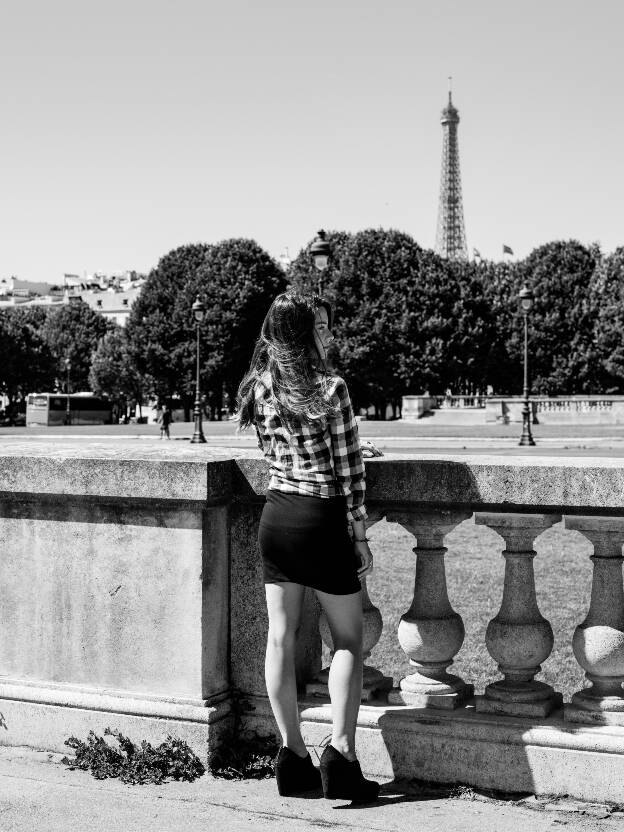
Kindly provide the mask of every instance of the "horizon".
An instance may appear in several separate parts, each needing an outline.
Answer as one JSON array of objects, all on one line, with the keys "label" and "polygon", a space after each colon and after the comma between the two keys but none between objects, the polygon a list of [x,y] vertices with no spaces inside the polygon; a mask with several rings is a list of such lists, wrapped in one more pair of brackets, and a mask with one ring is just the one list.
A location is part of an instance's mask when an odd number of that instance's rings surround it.
[{"label": "horizon", "polygon": [[[551,240],[541,244],[530,251],[521,259],[514,254],[512,257],[502,256],[498,259],[469,255],[468,262],[475,262],[478,258],[479,262],[496,264],[511,263],[517,263],[528,258],[534,251],[543,246],[555,243],[578,243],[587,248],[593,244],[586,244],[576,240],[571,239],[567,240]],[[82,282],[88,279],[93,281],[97,278],[104,277],[108,278],[121,277],[128,272],[134,272],[137,280],[148,278],[151,271],[157,267],[157,262],[151,269],[145,272],[140,272],[135,269],[126,269],[108,273],[99,271],[89,272],[85,271],[82,275],[65,273],[74,280],[78,279]],[[56,288],[63,288],[65,281],[63,277],[56,280],[38,280],[27,278],[22,278],[18,275],[13,275],[0,276],[0,282],[6,282],[14,278],[22,283],[44,284]],[[294,261],[307,248],[309,244],[299,250],[295,256],[290,258],[290,262]],[[208,245],[218,245],[232,239],[243,239],[241,238],[228,238],[223,240],[219,240]],[[381,230],[379,229],[362,229],[358,231],[349,233],[355,234],[372,230]],[[609,253],[601,249],[601,255],[606,256],[615,253],[616,249]],[[339,229],[327,229],[328,234],[339,232]],[[279,267],[280,257],[271,256]],[[381,229],[385,231],[396,231],[403,234],[400,229]],[[434,251],[433,248],[420,247],[426,251]],[[164,257],[168,252],[163,253]]]}]

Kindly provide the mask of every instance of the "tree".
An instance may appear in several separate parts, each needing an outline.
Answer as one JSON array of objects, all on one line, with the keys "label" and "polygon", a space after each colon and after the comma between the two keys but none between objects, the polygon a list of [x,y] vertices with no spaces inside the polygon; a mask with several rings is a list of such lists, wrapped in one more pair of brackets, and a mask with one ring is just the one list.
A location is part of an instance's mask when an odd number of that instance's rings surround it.
[{"label": "tree", "polygon": [[[401,370],[407,392],[422,392],[441,393],[449,387],[458,392],[470,384],[475,346],[473,333],[467,331],[474,316],[469,311],[471,306],[470,291],[464,288],[465,276],[463,269],[429,250],[421,250],[410,274],[405,275],[405,289],[401,300],[404,310],[403,340]],[[479,286],[475,281],[472,290]],[[458,325],[463,318],[463,326]]]},{"label": "tree", "polygon": [[590,293],[595,311],[594,324],[594,341],[599,358],[598,366],[594,366],[594,372],[600,377],[601,387],[606,393],[624,393],[624,247],[619,247],[611,255],[603,257],[596,270]]},{"label": "tree", "polygon": [[71,387],[73,391],[88,389],[91,362],[99,341],[114,325],[80,300],[49,311],[43,324],[41,332],[54,359],[58,386],[63,386],[66,375],[65,361],[68,357],[71,362]]},{"label": "tree", "polygon": [[[247,239],[229,239],[209,247],[201,265],[180,296],[179,314],[187,321],[192,321],[191,305],[198,295],[208,310],[201,328],[202,388],[206,393],[214,416],[220,419],[223,404],[222,397],[225,391],[230,405],[234,402],[238,386],[249,365],[255,343],[260,333],[261,325],[274,298],[286,289],[286,277],[277,264],[255,241]],[[190,372],[186,374],[186,386],[188,390],[194,390],[194,378]],[[193,358],[195,346],[193,341]]]},{"label": "tree", "polygon": [[189,361],[192,368],[194,335],[184,292],[190,281],[195,280],[198,268],[202,263],[208,248],[208,244],[189,244],[172,250],[161,258],[156,268],[151,271],[143,288],[132,308],[127,325],[128,347],[134,363],[141,376],[152,378],[150,392],[160,399],[170,398],[175,395],[181,395],[188,419],[192,402],[189,383],[185,383],[189,372]]},{"label": "tree", "polygon": [[117,326],[101,339],[94,355],[89,376],[90,387],[98,395],[103,395],[112,399],[124,401],[127,409],[128,402],[136,402],[141,411],[144,400],[146,381],[140,374],[135,365],[125,330]]},{"label": "tree", "polygon": [[[409,235],[395,230],[364,230],[354,235],[332,232],[327,238],[333,252],[329,269],[322,275],[325,294],[335,309],[336,358],[339,369],[346,377],[354,400],[358,406],[374,405],[377,417],[383,418],[387,402],[391,403],[396,414],[404,394],[439,390],[449,381],[446,368],[448,347],[453,332],[452,312],[458,296],[457,274],[448,268],[448,264],[432,252],[423,250]],[[293,285],[306,291],[316,291],[318,276],[307,249],[302,251],[291,267]]]},{"label": "tree", "polygon": [[253,240],[233,239],[213,245],[188,245],[175,250],[164,256],[150,275],[141,295],[133,307],[128,324],[130,350],[138,370],[153,379],[152,389],[161,399],[180,394],[189,415],[195,388],[196,327],[191,308],[198,295],[208,310],[201,328],[201,388],[208,396],[213,412],[220,418],[224,387],[233,402],[238,384],[248,365],[262,321],[274,297],[286,287],[284,274],[271,257]]},{"label": "tree", "polygon": [[552,242],[537,248],[523,261],[510,264],[496,264],[484,272],[484,290],[495,314],[498,335],[492,355],[498,361],[491,364],[491,381],[497,392],[521,394],[522,388],[524,338],[523,319],[519,309],[518,294],[525,282],[532,288],[535,298],[529,318],[529,363],[532,392],[544,395],[560,395],[592,392],[600,388],[595,373],[597,354],[594,342],[594,311],[592,307],[590,287],[600,254],[596,247],[586,247],[573,240]]},{"label": "tree", "polygon": [[40,392],[52,389],[55,377],[54,359],[41,330],[46,317],[46,311],[41,307],[17,308],[0,311],[0,354],[2,358],[0,365],[0,390],[9,400],[10,406],[20,395],[24,396],[31,392]]},{"label": "tree", "polygon": [[485,280],[486,269],[480,264],[456,261],[446,261],[437,264],[436,272],[431,275],[428,283],[431,294],[429,302],[446,321],[442,365],[438,379],[432,382],[435,389],[448,388],[457,393],[472,394],[484,392],[488,384],[492,384],[490,377],[496,360],[497,332],[496,317],[486,295]]},{"label": "tree", "polygon": [[483,289],[485,301],[490,311],[493,323],[493,330],[487,353],[485,376],[486,383],[492,386],[496,394],[505,395],[517,395],[522,392],[523,382],[523,359],[521,338],[524,333],[517,331],[522,325],[522,319],[517,313],[518,300],[517,295],[522,285],[522,276],[519,263],[483,261],[479,265],[479,276]]},{"label": "tree", "polygon": [[[589,299],[589,290],[599,255],[595,248],[588,248],[573,240],[553,242],[535,249],[520,265],[517,276],[529,283],[535,294],[534,306],[530,316],[530,355],[533,389],[539,393],[549,395],[588,393],[598,389],[591,372],[595,350],[593,342],[593,315]],[[521,355],[523,339],[522,329],[516,312],[516,322],[510,341],[510,351]],[[516,283],[515,290],[516,297],[521,285]],[[509,300],[518,308],[515,296]]]}]

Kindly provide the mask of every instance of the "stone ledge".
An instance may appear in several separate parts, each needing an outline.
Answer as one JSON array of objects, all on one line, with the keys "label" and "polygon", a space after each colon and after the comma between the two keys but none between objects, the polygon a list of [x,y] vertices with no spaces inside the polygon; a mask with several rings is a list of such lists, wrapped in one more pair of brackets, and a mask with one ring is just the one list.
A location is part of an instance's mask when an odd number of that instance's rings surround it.
[{"label": "stone ledge", "polygon": [[[407,459],[399,454],[387,454],[383,459],[367,459],[367,505],[382,508],[386,505],[426,509],[451,508],[455,509],[542,512],[624,515],[624,461],[617,459],[589,458],[516,457],[453,455],[420,455]],[[265,495],[267,482],[267,464],[259,455],[235,458],[234,494],[240,499],[257,499]]]},{"label": "stone ledge", "polygon": [[197,708],[201,713],[202,719],[189,719],[182,715],[167,713],[150,715],[127,713],[120,710],[102,710],[6,699],[0,698],[0,711],[3,721],[0,725],[0,746],[20,746],[60,753],[69,753],[65,741],[73,735],[85,741],[90,730],[102,736],[107,726],[133,738],[139,738],[157,745],[166,740],[170,734],[187,742],[204,764],[208,764],[211,754],[218,746],[223,733],[228,731],[231,725],[231,712],[228,703],[221,703],[213,707]]},{"label": "stone ledge", "polygon": [[0,704],[8,701],[101,711],[119,714],[165,718],[182,719],[195,722],[213,722],[217,713],[220,717],[230,710],[228,689],[207,699],[193,699],[186,697],[159,696],[107,689],[96,689],[83,686],[30,682],[0,677]]},{"label": "stone ledge", "polygon": [[38,443],[34,445],[8,445],[3,447],[0,459],[0,496],[15,494],[51,495],[171,500],[190,502],[220,501],[231,496],[232,460],[237,451],[209,448],[194,449],[188,446],[160,449],[129,442],[120,448],[94,444],[79,447],[57,443]]},{"label": "stone ledge", "polygon": [[[201,502],[229,499],[261,500],[266,492],[268,465],[259,452],[238,448],[191,447],[187,444],[165,448],[129,443],[120,448],[94,443],[84,446],[40,442],[35,444],[12,444],[3,448],[0,458],[0,496],[18,493],[29,494],[171,500]],[[513,457],[423,454],[411,458],[389,453],[381,459],[367,459],[367,502],[372,506],[406,506],[428,509],[448,508],[472,510],[526,511],[624,515],[624,463],[617,459],[589,458]]]},{"label": "stone ledge", "polygon": [[[582,800],[624,803],[624,729],[610,726],[596,727],[572,725],[563,721],[561,709],[543,720],[493,716],[476,713],[472,705],[453,711],[436,711],[376,703],[360,706],[356,741],[358,756],[365,774],[370,777],[418,779],[423,781],[466,785],[478,788],[556,796],[566,795]],[[300,702],[302,729],[306,744],[321,753],[322,746],[331,736],[331,708],[329,703],[320,706],[308,699]],[[252,700],[256,711],[246,721],[264,733],[275,731],[267,699],[257,697]]]}]

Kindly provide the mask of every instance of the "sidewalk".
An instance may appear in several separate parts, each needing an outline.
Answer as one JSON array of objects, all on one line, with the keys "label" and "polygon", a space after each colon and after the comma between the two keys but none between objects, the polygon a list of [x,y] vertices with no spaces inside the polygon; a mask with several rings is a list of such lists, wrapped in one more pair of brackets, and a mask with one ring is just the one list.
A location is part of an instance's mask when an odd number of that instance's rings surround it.
[{"label": "sidewalk", "polygon": [[62,755],[0,746],[0,831],[5,832],[187,832],[247,832],[251,829],[290,832],[327,828],[335,831],[392,832],[399,830],[434,832],[540,832],[564,827],[568,830],[624,832],[624,812],[610,812],[608,807],[586,805],[563,800],[552,802],[530,798],[517,802],[497,800],[461,789],[449,798],[449,790],[438,787],[402,789],[395,784],[384,784],[380,801],[373,806],[353,807],[345,801],[328,801],[321,798],[279,798],[273,780],[251,781],[226,781],[205,775],[193,783],[170,783],[160,786],[127,786],[116,780],[96,781],[89,773],[70,770],[59,762]]}]

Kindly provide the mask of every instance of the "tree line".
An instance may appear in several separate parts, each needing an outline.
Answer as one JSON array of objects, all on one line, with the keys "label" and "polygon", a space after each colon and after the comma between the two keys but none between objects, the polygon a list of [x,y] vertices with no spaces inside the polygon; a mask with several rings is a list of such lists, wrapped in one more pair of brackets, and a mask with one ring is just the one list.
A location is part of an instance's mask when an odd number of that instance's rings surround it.
[{"label": "tree line", "polygon": [[403,395],[417,393],[480,393],[489,388],[501,396],[522,392],[523,330],[517,295],[526,282],[533,290],[535,298],[529,324],[531,387],[533,394],[557,395],[624,392],[624,246],[605,256],[597,245],[585,246],[574,240],[546,243],[519,262],[450,262],[419,246],[408,234],[392,230],[367,230],[356,233],[330,232],[327,237],[332,253],[327,269],[318,272],[306,246],[285,272],[255,241],[244,239],[182,246],[164,255],[149,276],[123,330],[79,301],[58,308],[20,307],[0,311],[0,391],[13,401],[29,392],[64,391],[66,382],[65,359],[71,360],[71,387],[142,405],[148,399],[168,400],[179,396],[188,414],[193,406],[195,377],[195,325],[190,307],[198,296],[208,310],[201,328],[201,388],[214,418],[233,407],[237,386],[246,368],[263,319],[273,298],[290,286],[305,291],[320,291],[334,305],[336,341],[330,358],[337,370],[347,378],[356,407],[374,407],[380,416],[391,403],[397,412]]}]

